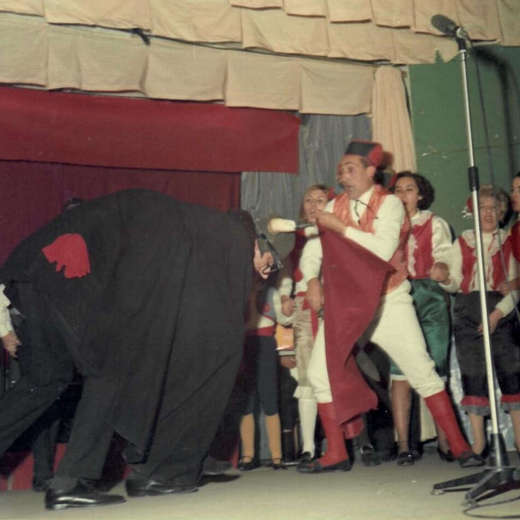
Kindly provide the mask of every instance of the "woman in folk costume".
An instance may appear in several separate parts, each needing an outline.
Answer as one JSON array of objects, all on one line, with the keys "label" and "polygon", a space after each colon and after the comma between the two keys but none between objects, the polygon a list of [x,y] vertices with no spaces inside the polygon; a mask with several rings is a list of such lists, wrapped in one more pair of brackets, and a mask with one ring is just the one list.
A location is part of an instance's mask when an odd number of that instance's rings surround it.
[{"label": "woman in folk costume", "polygon": [[[513,211],[517,214],[517,218],[510,231],[508,239],[511,243],[512,252],[517,262],[520,262],[520,171],[514,177],[512,183],[510,195],[511,206]],[[510,289],[520,289],[520,278],[518,278],[511,282]]]},{"label": "woman in folk costume", "polygon": [[[317,403],[307,376],[307,370],[318,325],[318,313],[311,309],[305,297],[307,286],[299,266],[300,257],[305,243],[310,240],[319,240],[316,227],[312,226],[297,230],[296,235],[295,246],[287,261],[287,266],[281,274],[279,285],[283,314],[292,318],[294,337],[298,385],[293,396],[298,400],[298,406],[302,446],[301,462],[309,462],[315,456],[315,429],[317,414]],[[309,187],[304,194],[300,215],[301,219],[310,224],[316,224],[316,213],[324,209],[329,199],[329,190],[326,186],[317,184]]]},{"label": "woman in folk costume", "polygon": [[[511,416],[517,448],[520,447],[520,343],[515,336],[514,329],[516,317],[514,312],[519,296],[518,291],[509,291],[508,281],[518,278],[518,264],[511,252],[510,242],[506,240],[506,232],[498,228],[498,224],[506,212],[508,202],[507,195],[501,190],[495,190],[491,185],[482,185],[479,191],[480,220],[482,233],[489,316],[489,330],[491,337],[493,359],[497,378],[502,394],[502,406]],[[448,263],[435,265],[432,274],[447,291],[456,293],[454,313],[454,332],[457,357],[460,367],[464,397],[461,404],[469,416],[473,438],[472,449],[475,455],[471,465],[484,465],[487,445],[483,420],[489,413],[489,404],[482,332],[480,300],[476,253],[475,234],[472,229],[463,232],[453,245],[447,257]]]},{"label": "woman in folk costume", "polygon": [[351,467],[343,438],[359,434],[361,413],[376,406],[377,400],[360,375],[352,355],[354,343],[370,341],[377,344],[398,363],[412,385],[424,399],[436,423],[446,434],[450,448],[456,458],[466,460],[473,455],[458,426],[450,399],[428,353],[412,302],[405,260],[407,235],[409,227],[402,202],[377,183],[377,173],[383,158],[383,150],[379,143],[352,140],[338,166],[337,177],[345,192],[337,196],[317,218],[320,229],[320,241],[305,246],[300,264],[308,285],[307,297],[313,308],[321,306],[315,291],[316,281],[323,272],[324,308],[324,327],[320,325],[309,365],[309,377],[318,402],[318,411],[328,441],[326,454],[298,470],[310,473],[335,470],[347,470]]},{"label": "woman in folk costume", "polygon": [[275,470],[284,468],[282,461],[281,428],[278,404],[278,354],[276,348],[275,332],[277,323],[286,324],[287,320],[281,313],[281,303],[278,291],[271,280],[266,281],[257,276],[249,298],[246,326],[246,337],[244,353],[242,364],[238,379],[239,386],[244,389],[247,395],[247,401],[246,408],[240,423],[241,455],[238,467],[241,471],[248,471],[260,466],[255,454],[255,406],[258,399],[264,413],[269,448],[271,453],[272,466]]},{"label": "woman in folk costume", "polygon": [[[411,224],[411,230],[408,240],[408,270],[414,304],[430,355],[435,363],[435,368],[441,379],[446,380],[448,371],[448,349],[450,341],[450,318],[448,297],[438,283],[430,278],[430,272],[434,263],[443,261],[446,253],[451,247],[452,239],[449,225],[441,218],[428,210],[434,200],[434,189],[428,180],[422,176],[411,172],[402,172],[397,175],[392,191],[402,200]],[[410,384],[396,364],[392,362],[390,367],[391,381],[391,395],[394,424],[398,440],[398,465],[413,465],[417,456],[409,448],[409,426],[411,403]],[[448,442],[442,430],[437,429],[438,439],[438,453],[442,460],[454,461],[453,455],[449,451]]]}]

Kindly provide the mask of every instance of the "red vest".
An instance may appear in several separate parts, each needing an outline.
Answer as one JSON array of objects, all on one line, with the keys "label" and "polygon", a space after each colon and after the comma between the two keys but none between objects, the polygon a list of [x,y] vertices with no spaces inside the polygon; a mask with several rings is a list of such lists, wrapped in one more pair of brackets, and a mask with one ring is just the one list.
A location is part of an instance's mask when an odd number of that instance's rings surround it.
[{"label": "red vest", "polygon": [[[373,192],[368,203],[368,207],[364,212],[358,224],[352,217],[350,209],[350,199],[346,193],[341,194],[334,200],[334,214],[339,218],[347,225],[361,230],[365,232],[374,233],[373,224],[379,210],[388,193],[381,185],[374,185]],[[395,270],[386,278],[383,292],[386,293],[390,292],[397,287],[408,277],[407,264],[407,256],[406,245],[410,229],[409,219],[406,216],[401,228],[398,247],[389,262]]]},{"label": "red vest", "polygon": [[513,226],[510,231],[507,241],[512,251],[514,257],[517,262],[520,262],[520,220],[518,220]]},{"label": "red vest", "polygon": [[[461,235],[458,239],[462,256],[462,271],[461,292],[466,293],[471,292],[471,284],[473,277],[476,261],[476,247],[468,244]],[[487,289],[492,291],[497,290],[500,284],[506,280],[506,275],[503,268],[499,249],[491,258],[492,276],[486,276]],[[511,242],[507,239],[502,247],[506,271],[508,269],[511,251]]]}]

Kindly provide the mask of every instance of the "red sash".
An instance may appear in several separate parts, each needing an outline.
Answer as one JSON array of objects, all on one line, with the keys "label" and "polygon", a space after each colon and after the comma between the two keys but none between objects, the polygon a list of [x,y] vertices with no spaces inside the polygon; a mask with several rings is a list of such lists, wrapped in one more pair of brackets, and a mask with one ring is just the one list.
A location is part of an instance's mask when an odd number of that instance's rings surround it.
[{"label": "red sash", "polygon": [[[473,279],[476,260],[475,247],[470,246],[462,236],[458,238],[461,250],[462,258],[462,272],[461,293],[469,293]],[[506,275],[503,268],[499,249],[491,258],[492,272],[492,277],[486,276],[486,282],[488,285],[488,290],[497,290],[500,284],[506,280]],[[510,241],[506,240],[502,247],[506,270],[508,269],[512,245]]]}]

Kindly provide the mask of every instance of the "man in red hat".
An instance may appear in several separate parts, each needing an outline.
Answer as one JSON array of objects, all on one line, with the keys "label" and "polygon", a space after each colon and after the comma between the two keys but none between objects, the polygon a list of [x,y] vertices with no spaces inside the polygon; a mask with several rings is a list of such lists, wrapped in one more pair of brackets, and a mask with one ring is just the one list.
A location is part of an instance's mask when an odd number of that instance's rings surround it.
[{"label": "man in red hat", "polygon": [[[352,140],[338,166],[337,179],[345,191],[329,203],[325,211],[317,217],[322,239],[305,247],[300,265],[308,286],[307,296],[314,309],[319,310],[324,302],[324,320],[317,335],[309,368],[309,377],[317,399],[319,414],[326,434],[328,450],[324,456],[300,468],[301,472],[317,472],[335,470],[349,470],[351,466],[345,447],[344,438],[358,434],[361,427],[360,414],[376,405],[376,398],[361,378],[352,355],[355,341],[361,344],[369,340],[383,348],[399,366],[411,384],[424,399],[437,424],[446,433],[454,457],[467,459],[472,451],[458,428],[450,399],[427,351],[423,336],[415,314],[407,278],[405,249],[409,226],[402,202],[377,182],[378,171],[383,159],[383,149],[379,143]],[[323,276],[323,303],[318,283]]]}]

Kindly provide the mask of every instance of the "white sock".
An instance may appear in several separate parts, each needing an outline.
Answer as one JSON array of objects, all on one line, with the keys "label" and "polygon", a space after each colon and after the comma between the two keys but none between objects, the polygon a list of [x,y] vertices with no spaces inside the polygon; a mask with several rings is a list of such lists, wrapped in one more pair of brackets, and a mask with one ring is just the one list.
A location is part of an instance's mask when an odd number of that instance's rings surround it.
[{"label": "white sock", "polygon": [[317,416],[317,402],[313,399],[306,399],[300,398],[298,401],[298,405],[300,421],[301,435],[303,447],[302,448],[302,452],[309,452],[313,457],[315,453],[315,444],[314,444],[316,420]]}]

